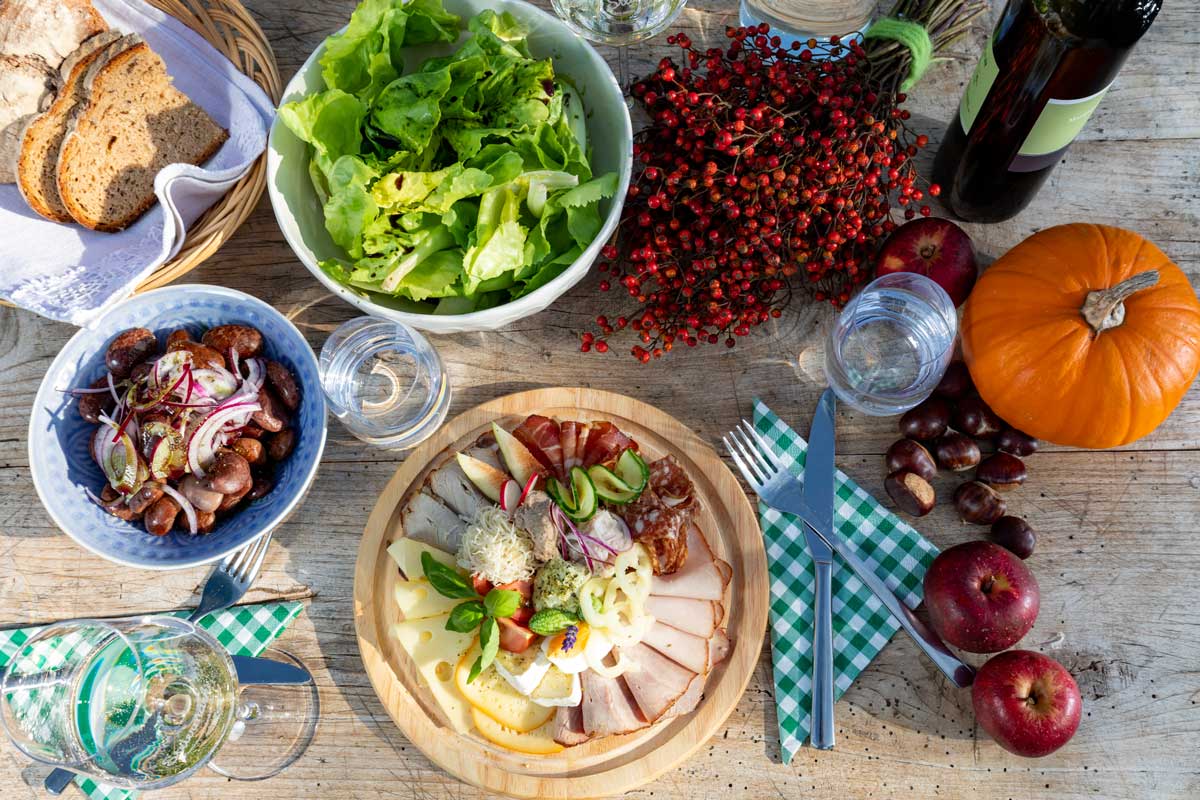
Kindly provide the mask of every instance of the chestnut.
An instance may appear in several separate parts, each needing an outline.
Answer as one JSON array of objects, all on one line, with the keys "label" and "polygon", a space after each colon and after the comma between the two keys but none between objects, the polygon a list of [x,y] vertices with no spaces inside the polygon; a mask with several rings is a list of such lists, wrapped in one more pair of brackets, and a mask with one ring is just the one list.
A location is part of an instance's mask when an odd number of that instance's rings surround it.
[{"label": "chestnut", "polygon": [[909,439],[930,440],[935,439],[945,433],[950,423],[950,408],[948,403],[940,397],[931,397],[903,414],[899,422],[900,433]]},{"label": "chestnut", "polygon": [[966,396],[975,389],[968,369],[963,361],[954,361],[949,365],[940,382],[934,390],[934,394],[953,400]]},{"label": "chestnut", "polygon": [[976,480],[980,481],[999,491],[1007,491],[1017,488],[1025,482],[1027,475],[1027,471],[1024,463],[1020,458],[1007,453],[997,452],[981,462],[976,473]]},{"label": "chestnut", "polygon": [[979,446],[974,440],[960,433],[952,431],[934,441],[934,454],[939,466],[958,472],[968,470],[980,463],[981,453]]},{"label": "chestnut", "polygon": [[888,450],[885,457],[886,468],[888,473],[904,470],[915,473],[927,481],[931,480],[937,475],[937,468],[932,455],[923,445],[913,439],[901,439],[893,444]]},{"label": "chestnut", "polygon": [[989,525],[995,522],[1004,515],[1007,509],[1005,500],[991,487],[978,481],[970,481],[960,485],[954,494],[954,503],[962,520],[969,523]]},{"label": "chestnut", "polygon": [[954,428],[976,439],[990,439],[1000,432],[1006,425],[980,397],[967,397],[960,400],[954,419]]},{"label": "chestnut", "polygon": [[1023,457],[1031,456],[1038,448],[1039,444],[1038,440],[1019,430],[1008,426],[996,438],[996,447],[999,451]]},{"label": "chestnut", "polygon": [[891,473],[885,479],[885,490],[900,510],[914,516],[924,516],[932,510],[936,502],[936,492],[927,480],[914,472],[902,469]]},{"label": "chestnut", "polygon": [[990,533],[991,540],[1024,560],[1031,556],[1034,550],[1036,542],[1036,535],[1033,529],[1025,520],[1015,516],[1006,515],[999,518],[992,526]]}]

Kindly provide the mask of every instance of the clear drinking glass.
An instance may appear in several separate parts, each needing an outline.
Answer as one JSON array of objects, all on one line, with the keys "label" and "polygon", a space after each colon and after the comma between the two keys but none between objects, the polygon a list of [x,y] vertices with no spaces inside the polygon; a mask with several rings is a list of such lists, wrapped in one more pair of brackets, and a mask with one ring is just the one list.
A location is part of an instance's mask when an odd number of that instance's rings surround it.
[{"label": "clear drinking glass", "polygon": [[558,16],[576,33],[590,41],[617,46],[618,60],[618,80],[623,91],[628,91],[630,84],[628,46],[659,34],[677,18],[686,4],[686,0],[551,0],[551,4]]},{"label": "clear drinking glass", "polygon": [[957,329],[957,315],[952,301],[945,291],[932,280],[916,273],[893,273],[876,279],[848,304],[835,321],[825,351],[826,373],[831,386],[840,400],[869,415],[884,416],[902,413],[927,398],[939,382],[952,358]]},{"label": "clear drinking glass", "polygon": [[435,349],[421,334],[403,324],[369,316],[350,320],[334,331],[322,348],[319,361],[324,392],[332,412],[354,436],[372,445],[400,449],[411,448],[432,434],[445,420],[451,400],[451,387],[442,362]]},{"label": "clear drinking glass", "polygon": [[[315,688],[287,687],[298,702],[279,708],[274,686],[239,688],[233,660],[217,640],[190,622],[176,617],[151,616],[117,621],[81,620],[50,625],[24,643],[11,659],[0,685],[0,721],[16,746],[32,759],[96,778],[103,783],[129,789],[155,789],[176,784],[211,762],[220,750],[226,756],[221,773],[234,778],[257,779],[279,771],[298,756],[310,740],[317,721]],[[262,697],[251,696],[255,689],[266,690]]]}]

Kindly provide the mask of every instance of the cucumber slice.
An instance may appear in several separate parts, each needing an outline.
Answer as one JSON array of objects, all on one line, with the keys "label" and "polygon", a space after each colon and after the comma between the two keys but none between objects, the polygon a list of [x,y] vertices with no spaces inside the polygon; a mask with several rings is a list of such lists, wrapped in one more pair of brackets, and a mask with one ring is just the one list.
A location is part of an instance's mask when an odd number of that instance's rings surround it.
[{"label": "cucumber slice", "polygon": [[610,470],[602,465],[594,465],[589,470],[589,476],[592,480],[596,493],[601,500],[611,504],[624,505],[637,498],[641,492],[635,490]]},{"label": "cucumber slice", "polygon": [[555,478],[549,478],[546,487],[547,492],[563,512],[568,514],[575,511],[577,507],[573,492],[569,488],[565,487]]},{"label": "cucumber slice", "polygon": [[575,506],[572,510],[563,509],[567,516],[577,522],[586,522],[597,512],[598,502],[595,486],[587,472],[580,467],[573,467],[570,473],[572,491],[574,496]]},{"label": "cucumber slice", "polygon": [[635,497],[640,495],[647,485],[649,478],[649,468],[643,459],[632,449],[627,449],[621,454],[615,466],[615,474],[635,493]]}]

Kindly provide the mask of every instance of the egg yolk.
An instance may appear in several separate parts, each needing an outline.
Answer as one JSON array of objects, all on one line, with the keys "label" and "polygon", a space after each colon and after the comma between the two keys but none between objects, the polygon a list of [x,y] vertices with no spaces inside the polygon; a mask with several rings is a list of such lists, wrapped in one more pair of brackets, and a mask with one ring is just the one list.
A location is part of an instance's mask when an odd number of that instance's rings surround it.
[{"label": "egg yolk", "polygon": [[570,629],[565,630],[551,638],[547,647],[547,657],[563,657],[572,656],[582,652],[588,640],[589,630],[587,623],[578,623],[573,645],[567,650],[562,649]]}]

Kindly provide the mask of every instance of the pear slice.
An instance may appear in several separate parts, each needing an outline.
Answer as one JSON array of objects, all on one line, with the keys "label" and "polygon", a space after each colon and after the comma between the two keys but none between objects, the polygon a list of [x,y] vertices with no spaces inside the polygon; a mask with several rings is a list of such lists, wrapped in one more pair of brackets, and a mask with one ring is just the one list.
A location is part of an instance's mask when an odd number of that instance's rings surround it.
[{"label": "pear slice", "polygon": [[542,465],[534,456],[529,449],[512,434],[493,422],[492,429],[500,451],[506,466],[518,483],[522,486],[526,486],[531,476],[543,470]]},{"label": "pear slice", "polygon": [[499,503],[502,497],[503,485],[508,478],[504,472],[480,460],[462,453],[457,453],[457,460],[463,471],[475,486],[487,497],[495,503]]}]

